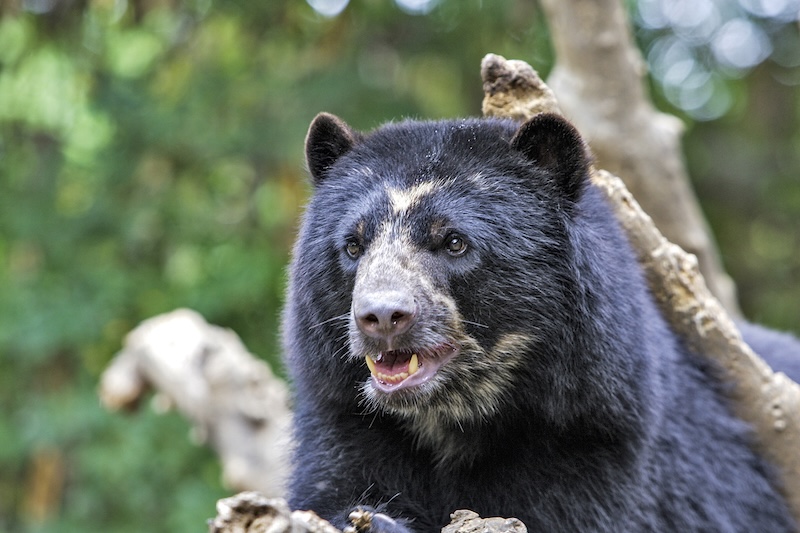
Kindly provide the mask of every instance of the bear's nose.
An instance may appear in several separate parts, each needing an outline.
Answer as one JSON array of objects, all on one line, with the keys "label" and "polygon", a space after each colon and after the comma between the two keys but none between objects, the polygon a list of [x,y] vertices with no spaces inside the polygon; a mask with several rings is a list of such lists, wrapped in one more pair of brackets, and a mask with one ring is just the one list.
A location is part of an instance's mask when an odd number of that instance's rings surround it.
[{"label": "bear's nose", "polygon": [[418,308],[413,298],[409,295],[396,291],[389,291],[363,295],[354,300],[353,307],[354,317],[359,330],[366,335],[373,338],[388,340],[409,330],[416,320],[418,312]]}]

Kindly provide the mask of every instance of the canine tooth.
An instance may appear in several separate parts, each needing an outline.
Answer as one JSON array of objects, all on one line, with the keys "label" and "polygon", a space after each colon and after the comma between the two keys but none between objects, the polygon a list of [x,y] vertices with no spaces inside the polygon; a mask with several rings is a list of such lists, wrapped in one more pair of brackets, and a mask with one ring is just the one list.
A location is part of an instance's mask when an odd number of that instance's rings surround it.
[{"label": "canine tooth", "polygon": [[412,375],[416,373],[418,371],[419,365],[418,356],[415,352],[411,357],[409,364],[408,371],[408,375]]},{"label": "canine tooth", "polygon": [[366,363],[367,365],[371,373],[371,374],[375,375],[376,374],[376,370],[375,363],[372,358],[368,355],[365,357]]}]

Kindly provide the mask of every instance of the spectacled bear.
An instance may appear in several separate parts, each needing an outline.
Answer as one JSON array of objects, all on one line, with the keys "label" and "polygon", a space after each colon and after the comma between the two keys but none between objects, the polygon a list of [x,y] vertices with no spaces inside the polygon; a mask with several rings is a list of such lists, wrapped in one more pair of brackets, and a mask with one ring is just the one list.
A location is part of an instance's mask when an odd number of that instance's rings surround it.
[{"label": "spectacled bear", "polygon": [[[294,390],[295,446],[289,498],[292,508],[313,510],[340,528],[378,533],[439,531],[456,509],[471,509],[484,516],[518,517],[532,531],[793,532],[796,527],[778,491],[771,467],[752,451],[748,426],[731,416],[713,371],[691,354],[658,312],[632,250],[607,203],[588,179],[589,157],[584,142],[572,125],[558,115],[542,114],[523,124],[497,119],[390,123],[368,134],[358,133],[334,115],[321,114],[312,122],[306,141],[307,163],[314,189],[294,248],[283,326],[286,360]],[[782,352],[782,361],[795,365],[800,346],[795,339],[746,325],[746,339],[754,348]]]}]

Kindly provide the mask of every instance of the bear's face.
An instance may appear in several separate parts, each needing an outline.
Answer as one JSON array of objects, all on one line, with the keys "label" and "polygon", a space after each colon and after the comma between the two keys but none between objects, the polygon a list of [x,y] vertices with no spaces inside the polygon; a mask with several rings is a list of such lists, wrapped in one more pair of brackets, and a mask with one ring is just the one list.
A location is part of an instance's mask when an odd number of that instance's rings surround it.
[{"label": "bear's face", "polygon": [[[569,264],[568,218],[586,182],[587,164],[583,141],[567,122],[553,115],[540,115],[518,129],[512,122],[483,120],[425,123],[409,122],[387,126],[365,137],[353,131],[338,118],[323,113],[312,123],[306,143],[308,165],[315,188],[297,248],[295,275],[306,275],[317,324],[333,322],[347,327],[337,340],[347,346],[330,346],[331,353],[317,353],[315,357],[332,359],[321,366],[333,369],[339,360],[357,369],[352,374],[368,406],[413,421],[424,434],[443,424],[465,424],[495,416],[502,406],[513,406],[517,375],[536,371],[535,355],[559,320],[566,320],[569,285],[563,278]],[[349,388],[341,379],[331,379],[331,387]]]}]

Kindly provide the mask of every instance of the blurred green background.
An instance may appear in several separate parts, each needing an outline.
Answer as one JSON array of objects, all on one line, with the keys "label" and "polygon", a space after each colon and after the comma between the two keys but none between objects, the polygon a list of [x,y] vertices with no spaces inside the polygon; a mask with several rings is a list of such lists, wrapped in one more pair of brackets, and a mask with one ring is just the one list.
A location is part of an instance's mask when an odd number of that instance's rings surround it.
[{"label": "blurred green background", "polygon": [[[211,322],[235,329],[251,350],[278,365],[277,327],[289,250],[307,190],[301,149],[307,124],[319,110],[331,111],[363,130],[400,117],[436,118],[479,114],[482,94],[478,63],[487,51],[526,60],[546,75],[553,62],[545,21],[536,3],[528,0],[272,0],[263,2],[195,0],[0,0],[0,532],[202,531],[217,498],[225,496],[214,454],[191,443],[188,423],[175,414],[159,415],[148,407],[128,416],[103,412],[95,395],[98,377],[129,331],[145,318],[183,306],[198,310]],[[685,150],[695,186],[722,248],[725,264],[738,283],[742,306],[750,319],[800,333],[800,45],[797,0],[642,0],[629,3],[637,37],[651,67],[653,96],[659,107],[686,120]]]}]

